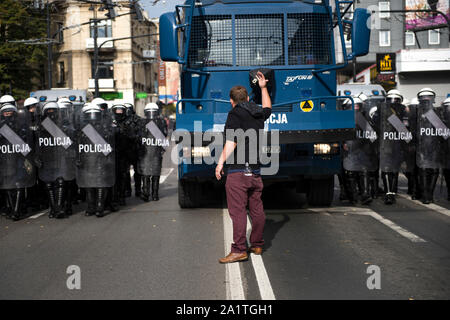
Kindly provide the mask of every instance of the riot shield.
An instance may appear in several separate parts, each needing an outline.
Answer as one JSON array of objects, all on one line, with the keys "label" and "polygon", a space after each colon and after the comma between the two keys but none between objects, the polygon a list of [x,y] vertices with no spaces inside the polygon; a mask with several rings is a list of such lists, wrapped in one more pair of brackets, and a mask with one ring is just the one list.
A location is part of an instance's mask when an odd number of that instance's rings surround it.
[{"label": "riot shield", "polygon": [[417,133],[417,105],[409,105],[405,110],[405,117],[403,121],[405,125],[412,135],[412,139],[410,143],[406,143],[402,144],[403,150],[402,150],[404,157],[404,161],[401,166],[403,172],[407,173],[408,172],[414,172],[416,165],[416,155]]},{"label": "riot shield", "polygon": [[61,177],[67,181],[75,179],[75,171],[76,149],[74,141],[74,130],[70,113],[66,110],[62,110],[58,109],[51,113],[42,117],[39,127],[38,134],[38,138],[39,158],[42,166],[38,169],[39,178],[45,182],[52,182]]},{"label": "riot shield", "polygon": [[380,146],[379,150],[380,162],[380,170],[383,172],[399,172],[401,164],[404,159],[404,144],[410,144],[413,138],[412,134],[408,129],[402,120],[405,116],[405,108],[401,105],[396,105],[388,103],[384,103],[381,105],[380,116]]},{"label": "riot shield", "polygon": [[[450,139],[445,139],[444,146],[444,151],[443,168],[446,169],[450,169]],[[447,106],[443,106],[443,117],[445,124],[449,129],[450,127],[450,105],[445,105]]]},{"label": "riot shield", "polygon": [[343,157],[343,165],[345,170],[352,171],[367,171],[369,172],[378,170],[378,159],[377,155],[378,137],[375,124],[369,115],[369,111],[376,105],[376,101],[372,100],[367,100],[363,105],[361,109],[355,110],[356,135],[356,139],[346,142],[347,150],[344,150]]},{"label": "riot shield", "polygon": [[417,115],[417,138],[416,155],[417,167],[424,169],[437,169],[442,167],[443,163],[444,142],[448,141],[450,132],[444,122],[443,113],[442,108],[434,108],[433,102],[429,100],[420,100],[419,103]]},{"label": "riot shield", "polygon": [[151,175],[159,176],[161,172],[162,156],[165,149],[169,146],[169,142],[166,136],[165,124],[163,118],[157,118],[154,120],[143,119],[140,128],[138,138],[138,156],[137,171],[140,175],[153,176]]},{"label": "riot shield", "polygon": [[35,183],[36,179],[36,171],[33,164],[34,150],[34,145],[33,132],[31,128],[31,121],[28,111],[22,109],[7,117],[0,116],[0,189],[11,189],[32,187]]},{"label": "riot shield", "polygon": [[95,188],[112,187],[115,183],[115,135],[114,128],[112,124],[111,117],[103,113],[100,112],[96,113],[80,113],[80,129],[77,133],[77,166],[76,175],[77,183],[80,188]]}]

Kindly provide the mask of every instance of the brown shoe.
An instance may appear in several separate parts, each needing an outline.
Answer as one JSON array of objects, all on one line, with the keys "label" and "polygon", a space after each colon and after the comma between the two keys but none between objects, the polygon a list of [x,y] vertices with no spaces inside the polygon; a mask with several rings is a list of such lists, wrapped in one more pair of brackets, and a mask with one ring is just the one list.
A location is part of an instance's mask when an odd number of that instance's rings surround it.
[{"label": "brown shoe", "polygon": [[261,247],[250,247],[249,251],[254,254],[257,255],[261,255],[263,250]]},{"label": "brown shoe", "polygon": [[223,264],[227,263],[231,263],[240,261],[244,261],[248,259],[248,256],[246,252],[240,253],[235,253],[231,252],[229,255],[223,258],[219,259],[219,262]]}]

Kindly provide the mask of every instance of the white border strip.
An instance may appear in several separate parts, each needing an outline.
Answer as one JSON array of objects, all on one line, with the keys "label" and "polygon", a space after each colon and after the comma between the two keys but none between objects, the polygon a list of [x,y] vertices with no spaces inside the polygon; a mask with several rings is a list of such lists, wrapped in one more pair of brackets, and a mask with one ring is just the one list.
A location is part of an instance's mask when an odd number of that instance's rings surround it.
[{"label": "white border strip", "polygon": [[[264,264],[263,260],[261,255],[256,255],[252,253],[250,255],[257,282],[259,289],[260,295],[262,300],[274,300],[276,299],[266,270]],[[247,240],[250,244],[251,224],[249,217],[247,215]]]},{"label": "white border strip", "polygon": [[442,214],[450,217],[450,210],[440,206],[433,203],[427,204],[423,204],[421,201],[417,200],[412,200],[410,196],[406,194],[397,193],[399,196],[421,206],[435,211]]},{"label": "white border strip", "polygon": [[[228,263],[225,265],[226,269],[226,294],[227,300],[245,300],[244,290],[243,287],[241,274],[240,267],[239,263]],[[231,249],[231,245],[233,241],[233,235],[232,222],[227,209],[224,207],[223,211],[224,237],[225,255],[229,254]]]},{"label": "white border strip", "polygon": [[170,168],[169,173],[165,175],[162,175],[160,178],[160,184],[164,183],[165,181],[170,175],[174,170],[174,168]]}]

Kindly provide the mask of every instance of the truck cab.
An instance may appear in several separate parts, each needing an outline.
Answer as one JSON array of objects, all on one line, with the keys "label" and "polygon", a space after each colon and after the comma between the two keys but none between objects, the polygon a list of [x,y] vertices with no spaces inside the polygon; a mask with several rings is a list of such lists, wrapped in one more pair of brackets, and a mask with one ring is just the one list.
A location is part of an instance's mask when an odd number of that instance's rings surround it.
[{"label": "truck cab", "polygon": [[[181,129],[183,138],[179,139],[181,160],[178,167],[179,189],[179,203],[181,207],[195,207],[201,204],[202,197],[215,181],[215,164],[207,161],[207,157],[218,157],[207,143],[195,144],[195,135],[210,132],[222,132],[230,108],[229,91],[234,85],[244,85],[255,103],[260,103],[254,84],[254,73],[259,70],[266,74],[272,105],[272,115],[265,123],[265,131],[272,135],[276,133],[278,142],[262,151],[278,161],[276,170],[267,170],[263,177],[264,183],[284,183],[307,195],[310,205],[330,205],[333,198],[334,176],[340,170],[340,153],[339,142],[355,138],[354,110],[343,110],[338,108],[339,96],[336,91],[336,71],[347,65],[350,59],[367,54],[370,35],[368,23],[370,15],[366,9],[356,9],[353,15],[353,21],[345,21],[352,26],[352,52],[347,54],[343,34],[344,30],[342,13],[353,1],[335,1],[335,13],[327,0],[312,1],[286,0],[252,0],[248,1],[228,0],[207,0],[200,2],[193,0],[177,7],[175,12],[163,14],[160,18],[160,50],[162,61],[177,61],[181,67],[181,97],[177,105],[177,132]],[[340,34],[344,63],[336,64],[334,29]]]}]

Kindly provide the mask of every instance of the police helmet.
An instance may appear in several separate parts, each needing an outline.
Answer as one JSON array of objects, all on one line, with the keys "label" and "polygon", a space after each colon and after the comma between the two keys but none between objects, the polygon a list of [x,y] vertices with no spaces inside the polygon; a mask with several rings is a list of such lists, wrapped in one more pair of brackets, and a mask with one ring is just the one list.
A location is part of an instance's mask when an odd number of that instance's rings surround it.
[{"label": "police helmet", "polygon": [[418,99],[424,98],[428,98],[430,97],[435,98],[436,96],[436,94],[433,89],[429,88],[424,88],[420,90],[417,95]]},{"label": "police helmet", "polygon": [[0,99],[0,105],[7,104],[17,105],[16,104],[15,99],[10,95],[3,95]]},{"label": "police helmet", "polygon": [[108,109],[108,103],[102,98],[96,98],[92,100],[91,103],[92,104],[99,106],[102,109],[100,110],[104,110]]},{"label": "police helmet", "polygon": [[0,111],[1,113],[5,112],[14,111],[12,112],[17,112],[18,110],[16,106],[12,104],[8,103],[6,103],[1,106]]},{"label": "police helmet", "polygon": [[450,106],[450,97],[446,98],[443,102],[443,105],[448,106]]},{"label": "police helmet", "polygon": [[40,103],[39,102],[36,98],[32,97],[27,98],[24,102],[24,108],[25,106],[28,110],[33,106],[35,106]]},{"label": "police helmet", "polygon": [[399,90],[395,89],[389,90],[386,96],[387,101],[391,103],[400,104],[402,103],[404,99],[402,94],[401,94]]}]

